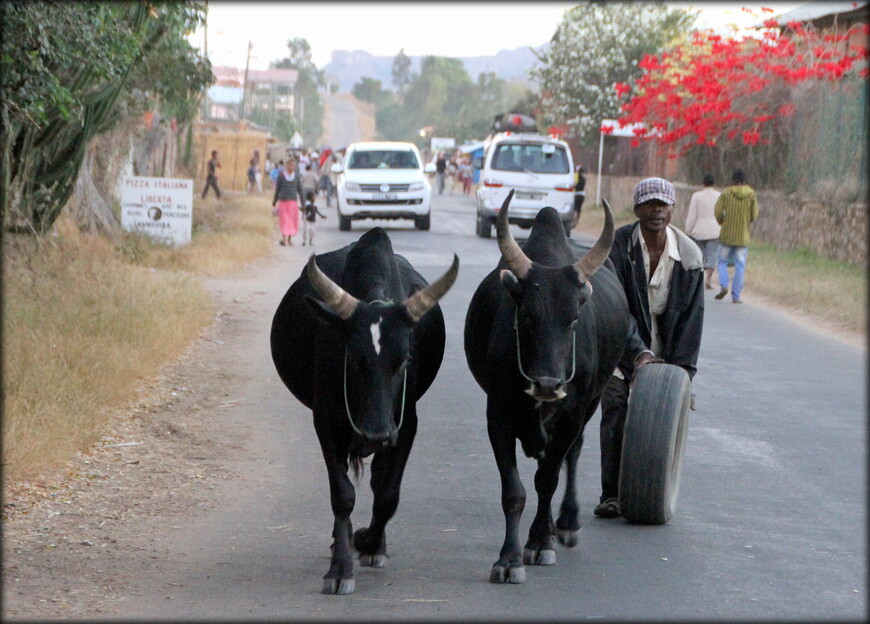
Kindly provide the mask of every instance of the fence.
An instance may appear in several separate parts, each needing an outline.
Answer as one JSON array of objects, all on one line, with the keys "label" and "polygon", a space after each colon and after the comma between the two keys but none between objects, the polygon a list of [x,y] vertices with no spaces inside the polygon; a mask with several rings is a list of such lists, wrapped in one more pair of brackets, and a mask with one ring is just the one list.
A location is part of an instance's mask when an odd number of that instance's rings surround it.
[{"label": "fence", "polygon": [[[788,194],[776,191],[757,190],[759,217],[751,226],[752,237],[786,251],[809,248],[821,256],[860,267],[866,267],[868,220],[867,203],[848,201],[832,197],[822,201],[816,195]],[[601,192],[616,213],[631,211],[634,187],[643,177],[625,177],[603,176]],[[677,198],[672,224],[682,229],[685,225],[691,194],[702,187],[675,183]],[[587,176],[587,201],[584,208],[595,205],[597,178],[592,174]]]},{"label": "fence", "polygon": [[196,134],[196,152],[198,156],[198,176],[201,184],[205,182],[207,162],[213,150],[217,150],[221,167],[218,171],[219,186],[223,190],[234,190],[243,191],[247,189],[247,170],[255,149],[260,151],[261,159],[261,168],[267,151],[268,133],[247,129],[245,122],[237,122],[230,124],[205,124],[198,126]]}]

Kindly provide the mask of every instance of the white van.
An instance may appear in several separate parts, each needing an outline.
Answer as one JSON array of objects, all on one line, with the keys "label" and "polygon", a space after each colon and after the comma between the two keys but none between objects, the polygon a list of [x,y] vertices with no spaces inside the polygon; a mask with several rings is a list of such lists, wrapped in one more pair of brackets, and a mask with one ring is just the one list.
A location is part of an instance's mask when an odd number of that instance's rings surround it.
[{"label": "white van", "polygon": [[337,203],[340,231],[350,230],[352,220],[365,219],[413,219],[417,230],[429,230],[431,221],[431,186],[426,174],[435,171],[435,164],[424,164],[416,146],[406,142],[359,142],[349,145],[342,163],[333,165],[332,171],[338,174],[337,191]]},{"label": "white van", "polygon": [[562,220],[566,236],[570,236],[572,222],[574,187],[574,171],[572,155],[567,143],[552,136],[530,133],[508,131],[495,134],[488,139],[482,159],[475,159],[474,165],[480,169],[480,180],[476,194],[477,204],[477,236],[489,238],[498,212],[511,188],[515,191],[509,210],[509,222],[523,228],[530,228],[536,215],[542,207],[550,206],[556,209]]}]

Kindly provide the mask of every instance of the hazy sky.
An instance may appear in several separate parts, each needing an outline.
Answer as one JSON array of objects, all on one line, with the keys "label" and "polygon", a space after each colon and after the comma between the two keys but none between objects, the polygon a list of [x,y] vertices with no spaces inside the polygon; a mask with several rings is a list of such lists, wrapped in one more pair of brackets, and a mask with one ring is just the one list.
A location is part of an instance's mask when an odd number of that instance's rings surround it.
[{"label": "hazy sky", "polygon": [[[492,55],[501,50],[545,44],[555,31],[566,9],[575,6],[576,2],[479,3],[397,2],[386,3],[296,2],[228,2],[221,0],[209,2],[208,23],[208,52],[213,65],[245,66],[248,40],[253,44],[250,63],[251,69],[266,69],[270,62],[287,56],[286,42],[295,37],[303,37],[310,43],[314,64],[320,68],[330,62],[332,50],[363,50],[377,56],[395,56],[402,48],[407,56],[432,55],[455,57]],[[731,2],[709,3],[673,2],[674,6],[693,6],[703,12],[696,26],[717,28],[732,23],[744,26],[757,20],[740,8],[771,7],[777,15],[805,3],[789,2]],[[204,40],[202,27],[190,37],[192,44],[202,48]]]}]

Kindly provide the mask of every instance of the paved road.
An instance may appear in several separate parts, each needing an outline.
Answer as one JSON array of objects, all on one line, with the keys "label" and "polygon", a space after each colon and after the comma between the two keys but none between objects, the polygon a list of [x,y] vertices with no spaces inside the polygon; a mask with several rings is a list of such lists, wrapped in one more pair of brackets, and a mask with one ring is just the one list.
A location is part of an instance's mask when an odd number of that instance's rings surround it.
[{"label": "paved road", "polygon": [[321,93],[325,106],[325,144],[339,148],[345,147],[354,142],[361,140],[358,115],[357,109],[348,99],[331,94]]},{"label": "paved road", "polygon": [[[308,412],[278,381],[267,349],[271,316],[285,290],[302,269],[310,248],[281,248],[278,260],[246,279],[212,280],[211,286],[229,295],[247,294],[249,313],[236,319],[227,347],[243,345],[249,355],[212,363],[227,368],[229,399],[243,399],[238,407],[213,415],[216,425],[238,431],[245,453],[232,468],[240,477],[222,485],[220,508],[166,534],[163,544],[176,554],[146,570],[126,603],[125,616],[144,619],[457,620],[693,620],[864,620],[867,613],[865,351],[810,331],[752,304],[751,280],[743,307],[708,299],[703,346],[694,386],[699,410],[692,412],[678,510],[665,526],[633,526],[621,519],[601,520],[591,514],[599,493],[597,416],[591,421],[580,462],[581,544],[572,550],[559,549],[555,567],[528,567],[526,585],[491,585],[487,580],[504,534],[498,475],[486,435],[483,394],[471,378],[464,359],[462,333],[466,307],[473,290],[498,259],[496,242],[475,238],[471,199],[447,195],[435,198],[432,231],[416,232],[409,222],[385,222],[397,251],[409,258],[430,281],[446,270],[454,251],[461,257],[460,278],[442,302],[448,328],[446,352],[440,375],[418,406],[421,426],[407,469],[400,508],[387,530],[391,559],[385,569],[356,568],[356,594],[329,597],[319,593],[328,564],[331,523],[326,473]],[[333,209],[319,232],[318,252],[355,240],[368,225],[354,224],[352,232],[338,232]],[[525,535],[534,510],[533,461],[523,460],[522,473],[529,496],[521,527]],[[356,527],[368,522],[371,500],[366,481],[357,488]]]}]

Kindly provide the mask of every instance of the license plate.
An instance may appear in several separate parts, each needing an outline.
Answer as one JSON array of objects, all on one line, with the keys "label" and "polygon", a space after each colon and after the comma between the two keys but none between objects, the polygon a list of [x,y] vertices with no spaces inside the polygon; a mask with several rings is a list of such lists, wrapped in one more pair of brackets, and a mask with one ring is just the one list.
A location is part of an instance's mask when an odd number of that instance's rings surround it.
[{"label": "license plate", "polygon": [[371,196],[373,200],[392,200],[397,199],[397,194],[393,193],[375,193]]},{"label": "license plate", "polygon": [[524,192],[518,191],[515,193],[516,199],[538,200],[543,199],[544,195],[543,193]]}]

